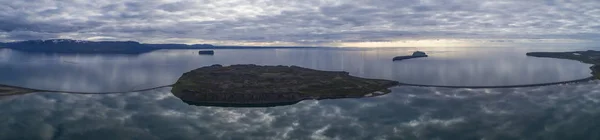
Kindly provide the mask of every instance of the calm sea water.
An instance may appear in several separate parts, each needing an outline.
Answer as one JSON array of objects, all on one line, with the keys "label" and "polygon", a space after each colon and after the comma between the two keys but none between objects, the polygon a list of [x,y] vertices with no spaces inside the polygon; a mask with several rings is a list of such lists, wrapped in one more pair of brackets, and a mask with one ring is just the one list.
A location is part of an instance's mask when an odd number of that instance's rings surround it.
[{"label": "calm sea water", "polygon": [[[401,86],[392,88],[393,92],[387,95],[373,98],[306,101],[294,105],[266,108],[232,108],[189,106],[170,94],[170,88],[135,93],[102,95],[80,95],[57,93],[37,93],[15,96],[0,97],[0,139],[210,139],[487,139],[600,139],[600,107],[600,87],[598,82],[593,81],[586,83],[524,88],[490,89],[465,89],[431,88]],[[423,48],[431,57],[392,62],[393,56],[410,54],[415,48],[398,49],[268,49],[246,50],[216,50],[214,56],[200,56],[196,51],[182,50],[165,50],[137,55],[92,55],[36,54],[0,49],[0,83],[43,89],[96,92],[138,89],[174,83],[182,73],[204,66],[222,64],[294,65],[322,70],[348,71],[355,76],[396,80],[407,83],[444,85],[477,86],[531,84],[579,79],[590,76],[589,66],[575,61],[526,57],[525,53],[531,51],[557,51],[586,50],[591,48]]]}]

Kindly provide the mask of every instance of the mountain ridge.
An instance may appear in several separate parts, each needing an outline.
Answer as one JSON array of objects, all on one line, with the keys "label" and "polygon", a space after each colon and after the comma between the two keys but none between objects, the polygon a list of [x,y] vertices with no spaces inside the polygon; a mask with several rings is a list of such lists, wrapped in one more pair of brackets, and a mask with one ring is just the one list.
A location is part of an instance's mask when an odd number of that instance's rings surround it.
[{"label": "mountain ridge", "polygon": [[[127,54],[139,54],[164,49],[215,49],[222,48],[209,44],[194,44],[190,45],[184,44],[146,44],[134,41],[93,41],[83,40],[61,39],[50,39],[48,40],[31,40],[8,42],[0,42],[0,48],[4,48],[27,52],[48,53],[104,53]],[[233,48],[231,47],[222,47],[225,48]]]},{"label": "mountain ridge", "polygon": [[147,44],[134,41],[93,41],[83,40],[61,39],[51,39],[47,40],[30,40],[10,42],[0,42],[0,49],[5,48],[24,52],[45,53],[72,53],[76,54],[80,53],[99,54],[140,54],[158,50],[169,49],[284,49],[307,48],[320,48],[318,47],[286,46],[215,46],[211,44],[190,44],[192,45],[184,44]]}]

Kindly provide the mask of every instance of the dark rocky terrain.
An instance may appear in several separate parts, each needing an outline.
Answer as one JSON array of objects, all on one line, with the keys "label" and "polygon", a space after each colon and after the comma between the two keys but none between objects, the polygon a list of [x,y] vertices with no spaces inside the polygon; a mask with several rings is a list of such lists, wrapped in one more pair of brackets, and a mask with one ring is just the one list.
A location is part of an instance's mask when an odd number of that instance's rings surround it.
[{"label": "dark rocky terrain", "polygon": [[197,53],[200,55],[214,55],[214,51],[212,50],[201,50]]},{"label": "dark rocky terrain", "polygon": [[413,51],[413,54],[409,56],[397,56],[393,58],[393,61],[397,61],[409,59],[424,57],[428,57],[428,55],[424,52],[419,51],[415,51],[414,53]]},{"label": "dark rocky terrain", "polygon": [[36,90],[34,90],[23,88],[10,86],[4,85],[0,85],[0,96],[7,96],[14,95],[25,94],[29,93],[36,92]]},{"label": "dark rocky terrain", "polygon": [[228,66],[215,65],[200,68],[186,73],[173,85],[172,93],[187,103],[201,105],[226,106],[268,106],[280,104],[292,104],[303,100],[314,99],[356,98],[360,97],[381,95],[391,92],[388,88],[399,84],[395,81],[362,78],[351,76],[346,72],[326,71],[322,71],[294,66],[269,66],[247,65],[236,65]]}]

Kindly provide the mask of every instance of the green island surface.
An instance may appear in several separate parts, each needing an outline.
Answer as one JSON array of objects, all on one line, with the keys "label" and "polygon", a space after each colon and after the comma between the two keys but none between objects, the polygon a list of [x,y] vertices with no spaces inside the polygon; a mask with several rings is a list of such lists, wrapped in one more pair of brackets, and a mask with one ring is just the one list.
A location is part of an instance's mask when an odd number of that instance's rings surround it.
[{"label": "green island surface", "polygon": [[600,79],[600,51],[588,50],[586,51],[562,52],[530,52],[526,54],[527,56],[538,57],[556,58],[561,59],[566,59],[580,61],[580,62],[594,65],[590,67],[590,68],[592,72],[591,73],[596,79]]},{"label": "green island surface", "polygon": [[233,65],[229,66],[214,65],[200,68],[199,68],[183,74],[178,81],[174,84],[171,92],[185,102],[190,104],[199,105],[222,106],[241,106],[252,107],[271,106],[293,104],[303,100],[316,99],[356,98],[382,95],[390,92],[389,88],[397,85],[398,82],[389,80],[371,79],[362,78],[351,76],[347,72],[337,71],[324,71],[316,70],[294,66],[270,66],[248,65]]}]

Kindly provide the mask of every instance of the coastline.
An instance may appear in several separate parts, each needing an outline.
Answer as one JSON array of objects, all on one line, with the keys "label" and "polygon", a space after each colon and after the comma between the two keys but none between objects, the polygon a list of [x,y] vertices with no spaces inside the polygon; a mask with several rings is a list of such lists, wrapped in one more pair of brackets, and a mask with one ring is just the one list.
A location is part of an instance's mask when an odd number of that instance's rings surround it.
[{"label": "coastline", "polygon": [[[384,95],[391,92],[389,88],[397,86],[435,87],[446,88],[468,88],[472,89],[485,88],[512,88],[533,87],[568,84],[586,82],[596,80],[596,77],[592,76],[586,78],[564,81],[543,83],[515,85],[487,86],[462,86],[440,85],[416,84],[405,82],[400,82],[394,81],[387,85],[383,85],[384,89],[378,91],[370,90],[371,93],[359,94],[337,94],[329,92],[321,92],[326,94],[304,95],[297,93],[278,93],[274,94],[268,93],[236,94],[224,92],[226,94],[209,94],[205,93],[195,94],[190,94],[191,96],[174,95],[190,105],[211,106],[236,107],[268,107],[295,104],[304,100],[315,100],[371,97]],[[145,89],[129,91],[113,92],[77,92],[46,90],[44,90],[5,85],[0,84],[0,96],[9,96],[29,93],[46,92],[68,93],[75,94],[103,94],[122,93],[142,91],[172,86],[170,85]],[[589,62],[594,62],[592,58],[596,58],[600,52],[594,51],[585,51],[581,52],[566,52],[546,53],[551,55],[546,55],[542,57],[556,58],[561,57],[561,59],[577,60],[589,64],[595,64]],[[349,75],[345,72],[337,72],[314,70],[309,71],[325,72],[336,75],[340,74],[345,75]],[[411,56],[407,59],[413,58],[424,57],[426,56]],[[365,80],[379,80],[377,79],[357,78]],[[594,68],[599,66],[595,65],[591,68],[594,72]],[[528,56],[538,53],[527,53]],[[575,58],[571,57],[572,54],[577,54]],[[305,69],[305,68],[291,66],[291,67]],[[205,90],[196,90],[200,92]],[[183,100],[184,98],[188,98],[188,100]],[[217,73],[213,73],[209,75],[216,74]]]},{"label": "coastline", "polygon": [[546,86],[555,85],[567,84],[585,82],[596,80],[597,79],[593,76],[585,78],[573,80],[545,83],[532,84],[518,85],[514,85],[494,86],[456,86],[440,85],[436,85],[418,84],[402,83],[402,82],[398,85],[403,86],[409,86],[426,87],[430,87],[449,88],[468,88],[472,89],[491,88],[513,88],[532,87]]},{"label": "coastline", "polygon": [[[543,83],[532,84],[516,85],[491,86],[461,86],[439,85],[417,84],[406,83],[402,82],[399,83],[400,86],[406,86],[429,87],[452,88],[469,88],[473,89],[488,88],[511,88],[532,87],[545,86],[567,84],[583,82],[591,81],[600,78],[600,51],[587,50],[589,51],[562,52],[530,52],[526,53],[527,56],[536,57],[552,58],[561,59],[573,60],[588,64],[594,65],[590,67],[592,76],[585,78],[566,81]],[[411,57],[405,57],[404,59],[411,59]],[[393,59],[396,60],[396,58]]]}]

